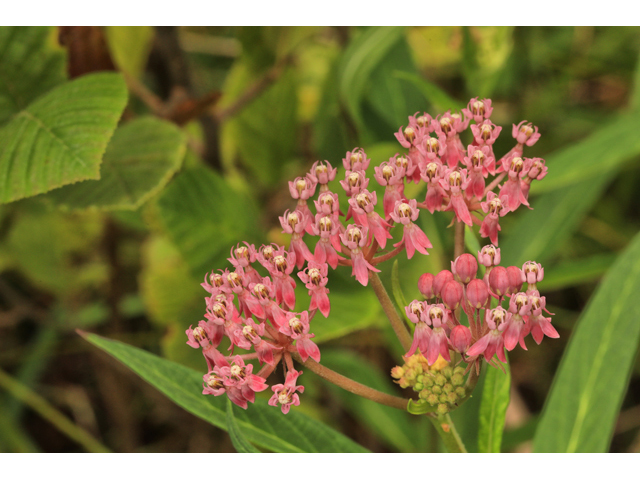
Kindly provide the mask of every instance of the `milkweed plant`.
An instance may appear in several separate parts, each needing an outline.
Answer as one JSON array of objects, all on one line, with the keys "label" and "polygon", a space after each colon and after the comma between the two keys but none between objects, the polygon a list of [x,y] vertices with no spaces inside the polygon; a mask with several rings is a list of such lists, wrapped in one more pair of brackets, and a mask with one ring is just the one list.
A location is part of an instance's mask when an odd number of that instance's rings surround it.
[{"label": "milkweed plant", "polygon": [[[521,208],[531,208],[528,201],[530,185],[548,174],[544,159],[526,157],[526,149],[540,140],[539,129],[525,120],[511,128],[514,146],[498,160],[492,148],[503,128],[491,122],[492,100],[473,98],[460,113],[447,112],[434,118],[426,113],[415,113],[394,135],[403,151],[375,165],[361,147],[347,152],[341,163],[317,160],[306,175],[288,182],[292,205],[279,218],[283,233],[291,235],[289,245],[239,243],[232,248],[227,268],[211,270],[201,284],[207,294],[204,319],[186,329],[187,345],[201,350],[207,363],[202,382],[203,395],[226,396],[243,410],[256,401],[256,392],[270,391],[269,404],[286,415],[304,400],[304,370],[309,370],[345,389],[370,400],[430,418],[448,451],[465,451],[449,413],[462,406],[473,393],[480,377],[489,369],[505,370],[506,352],[526,347],[529,334],[537,345],[546,337],[559,338],[537,284],[544,279],[544,267],[533,259],[521,265],[502,265],[499,244],[500,218]],[[407,393],[404,397],[382,393],[323,366],[321,350],[314,341],[314,326],[332,313],[331,270],[350,269],[354,281],[373,290],[405,353],[388,375]],[[448,270],[425,272],[415,281],[422,296],[397,309],[378,275],[398,254],[412,260],[418,255],[429,255],[433,243],[417,222],[420,215],[430,215],[437,211],[449,213],[455,250]],[[475,255],[464,252],[465,227],[477,229],[486,243]],[[426,183],[426,197],[412,198],[404,193],[406,185]],[[306,292],[296,289],[296,276],[304,285],[309,299],[307,309],[296,309],[296,298]],[[282,366],[285,383],[271,382],[272,374]],[[470,128],[473,141],[466,146],[460,134]],[[382,200],[373,189],[373,181],[385,188]],[[341,211],[339,198],[346,194],[348,211]],[[336,178],[342,178],[334,192],[328,184]],[[230,348],[220,349],[225,336]]]}]

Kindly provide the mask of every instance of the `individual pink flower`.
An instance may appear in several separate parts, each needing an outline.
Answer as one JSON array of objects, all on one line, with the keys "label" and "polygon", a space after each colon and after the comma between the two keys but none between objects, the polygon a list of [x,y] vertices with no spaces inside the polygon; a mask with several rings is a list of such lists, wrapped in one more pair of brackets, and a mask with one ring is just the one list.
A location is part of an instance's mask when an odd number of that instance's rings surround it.
[{"label": "individual pink flower", "polygon": [[520,144],[525,144],[528,146],[533,146],[537,141],[541,135],[538,131],[538,126],[534,127],[530,122],[525,124],[526,120],[524,120],[517,125],[517,127],[514,123],[512,130],[512,135],[515,140]]},{"label": "individual pink flower", "polygon": [[356,280],[364,286],[368,285],[368,270],[376,272],[381,271],[374,267],[366,260],[362,251],[362,247],[366,246],[368,242],[368,228],[350,224],[347,228],[340,236],[343,243],[351,252],[352,268],[352,276],[356,276]]},{"label": "individual pink flower", "polygon": [[[503,204],[503,200],[496,195],[495,193],[491,191],[487,193],[487,200],[481,203],[482,210],[487,214],[482,222],[480,230],[480,235],[484,238],[489,237],[492,243],[497,246],[498,244],[498,233],[501,229],[499,222],[499,217],[506,215],[509,211],[508,207]],[[508,202],[508,198],[504,197],[504,201]]]},{"label": "individual pink flower", "polygon": [[422,151],[424,152],[425,162],[434,162],[442,163],[441,159],[445,154],[447,146],[447,136],[442,132],[438,132],[437,137],[425,137],[422,146]]},{"label": "individual pink flower", "polygon": [[386,187],[383,200],[383,207],[386,219],[390,218],[389,216],[398,200],[405,199],[404,193],[404,181],[405,171],[398,167],[390,158],[390,162],[383,162],[378,166],[373,168],[375,172],[374,177],[379,184]]},{"label": "individual pink flower", "polygon": [[443,304],[436,304],[430,306],[427,314],[430,322],[433,328],[429,340],[428,350],[426,356],[429,365],[433,365],[438,358],[438,356],[442,356],[446,361],[450,361],[449,348],[449,341],[447,337],[445,329],[448,319],[448,313]]},{"label": "individual pink flower", "polygon": [[284,322],[278,331],[296,340],[296,348],[303,362],[304,362],[310,357],[319,363],[321,355],[318,346],[310,339],[315,337],[315,334],[309,334],[309,324],[308,311],[304,311],[299,314],[291,312],[287,312],[287,321]]},{"label": "individual pink flower", "polygon": [[514,211],[522,204],[529,206],[527,199],[522,190],[521,179],[526,176],[530,166],[530,162],[526,162],[520,157],[515,157],[511,159],[510,166],[508,170],[508,180],[502,186],[500,190],[499,197],[504,205],[508,206],[510,211]]},{"label": "individual pink flower", "polygon": [[530,188],[531,182],[534,180],[541,180],[546,176],[548,169],[545,164],[545,160],[541,158],[536,157],[531,159],[530,167],[526,177],[523,178],[521,182],[521,186],[523,194],[528,201],[528,196]]},{"label": "individual pink flower", "polygon": [[478,96],[470,100],[466,109],[463,110],[467,117],[472,118],[478,124],[489,118],[493,110],[491,106],[492,101],[489,99],[478,100]]},{"label": "individual pink flower", "polygon": [[545,335],[550,338],[559,338],[559,335],[557,331],[551,324],[551,318],[547,318],[540,314],[532,314],[527,319],[531,335],[536,343],[539,345]]},{"label": "individual pink flower", "polygon": [[440,183],[444,190],[450,192],[450,205],[444,210],[449,210],[453,209],[458,220],[472,227],[473,223],[468,207],[463,196],[463,192],[468,187],[469,182],[466,169],[459,170],[448,169],[440,181]]},{"label": "individual pink flower", "polygon": [[327,273],[328,275],[328,267],[326,263],[319,264],[315,262],[311,261],[308,266],[304,271],[298,272],[298,276],[304,283],[309,292],[311,299],[309,310],[319,309],[323,316],[328,317],[330,310],[330,301],[328,297],[329,289],[325,287],[328,282]]},{"label": "individual pink flower", "polygon": [[492,152],[488,146],[477,146],[469,145],[468,150],[468,155],[464,157],[463,163],[467,166],[469,174],[469,184],[465,192],[467,199],[470,200],[475,196],[479,201],[484,197],[485,181],[489,172],[495,172],[495,159]]},{"label": "individual pink flower", "polygon": [[316,222],[314,226],[314,234],[321,236],[315,247],[313,259],[316,263],[327,263],[335,270],[339,261],[342,257],[338,255],[337,250],[340,249],[340,241],[339,237],[341,224],[336,220],[334,221],[331,216],[322,216],[322,214],[316,214]]},{"label": "individual pink flower", "polygon": [[495,141],[498,137],[503,127],[497,126],[489,120],[484,120],[481,124],[471,125],[471,129],[473,133],[474,139],[478,145],[489,145],[487,146],[493,145]]},{"label": "individual pink flower", "polygon": [[258,318],[269,318],[278,328],[286,319],[286,313],[275,300],[276,298],[276,289],[269,278],[270,277],[264,277],[260,283],[256,283],[250,284],[250,289],[256,300],[260,306],[260,309],[251,307],[254,305],[253,302],[249,303],[250,308],[252,308],[252,313]]},{"label": "individual pink flower", "polygon": [[336,219],[340,213],[339,206],[339,198],[337,194],[332,192],[327,191],[320,193],[317,200],[314,200],[314,202],[317,212],[323,216],[328,215],[335,219]]},{"label": "individual pink flower", "polygon": [[488,268],[494,266],[499,265],[500,261],[500,249],[491,244],[489,245],[485,245],[478,253],[478,259],[479,263]]},{"label": "individual pink flower", "polygon": [[413,222],[418,219],[419,211],[417,207],[417,203],[415,199],[411,199],[408,203],[401,201],[397,201],[393,211],[390,215],[393,220],[398,223],[403,224],[404,228],[402,241],[393,245],[397,247],[404,241],[408,259],[412,258],[416,250],[423,254],[428,255],[427,248],[433,248],[426,234]]},{"label": "individual pink flower", "polygon": [[355,148],[350,152],[346,152],[346,158],[342,159],[345,170],[350,171],[364,171],[369,167],[370,159],[366,155],[362,148]]},{"label": "individual pink flower", "polygon": [[504,350],[504,341],[502,336],[502,332],[506,326],[505,322],[508,320],[511,314],[501,307],[498,307],[492,310],[486,310],[485,321],[489,328],[489,332],[474,343],[467,351],[468,357],[474,357],[479,355],[483,355],[486,361],[490,361],[496,353],[499,360],[506,364],[506,356]]},{"label": "individual pink flower", "polygon": [[292,310],[295,306],[295,294],[294,290],[296,283],[294,279],[290,277],[296,264],[296,256],[294,252],[288,252],[284,251],[284,247],[280,247],[274,254],[273,258],[273,262],[268,269],[272,277],[276,292],[276,301],[280,306],[283,302]]},{"label": "individual pink flower", "polygon": [[432,213],[437,210],[441,211],[443,201],[446,196],[446,192],[445,191],[440,183],[444,170],[443,166],[436,162],[431,162],[427,164],[422,172],[421,177],[427,184],[427,193],[425,198],[425,202],[428,210]]},{"label": "individual pink flower", "polygon": [[292,369],[287,372],[285,383],[272,386],[273,395],[268,402],[269,405],[274,406],[280,405],[283,414],[287,414],[292,406],[299,406],[300,402],[299,397],[297,392],[304,393],[304,386],[296,386],[297,379],[302,373]]},{"label": "individual pink flower", "polygon": [[528,261],[523,264],[522,271],[528,286],[527,290],[531,290],[535,289],[537,282],[543,281],[544,275],[544,268],[538,263],[532,261]]},{"label": "individual pink flower", "polygon": [[314,195],[317,183],[313,178],[307,177],[298,177],[293,181],[288,182],[289,188],[290,193],[293,199],[300,200],[305,200],[305,201]]},{"label": "individual pink flower", "polygon": [[308,175],[311,181],[316,183],[320,185],[320,192],[326,192],[328,188],[327,184],[335,179],[337,171],[337,168],[333,168],[329,162],[325,160],[324,162],[320,161],[316,161],[312,166],[310,171]]},{"label": "individual pink flower", "polygon": [[199,348],[208,346],[211,342],[215,343],[214,348],[221,342],[222,335],[214,326],[209,324],[202,319],[194,330],[191,326],[185,332],[188,337],[187,345],[188,345],[194,348]]},{"label": "individual pink flower", "polygon": [[427,324],[423,322],[419,322],[416,326],[413,336],[412,343],[409,349],[405,355],[405,357],[409,357],[415,354],[418,349],[424,357],[429,347],[429,341],[431,336],[432,330]]},{"label": "individual pink flower", "polygon": [[301,269],[305,262],[313,259],[313,256],[302,238],[304,235],[307,224],[311,219],[304,211],[298,209],[292,212],[286,210],[283,216],[279,218],[284,233],[292,234],[289,250],[295,253],[296,263],[297,268]]},{"label": "individual pink flower", "polygon": [[368,228],[370,234],[371,232],[381,248],[385,248],[387,239],[392,237],[388,230],[392,227],[388,223],[377,214],[374,210],[377,200],[376,192],[370,192],[365,189],[351,198],[349,200],[353,217],[356,223]]}]

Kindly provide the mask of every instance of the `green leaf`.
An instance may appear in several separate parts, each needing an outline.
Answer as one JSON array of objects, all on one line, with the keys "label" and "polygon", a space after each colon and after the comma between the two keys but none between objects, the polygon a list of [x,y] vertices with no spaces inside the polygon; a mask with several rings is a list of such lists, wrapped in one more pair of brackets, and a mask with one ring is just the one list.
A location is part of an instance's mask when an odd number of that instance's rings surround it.
[{"label": "green leaf", "polygon": [[38,97],[66,80],[64,51],[60,48],[54,48],[52,38],[53,28],[40,26],[16,26],[12,27],[0,27],[0,94],[0,126]]},{"label": "green leaf", "polygon": [[541,282],[540,287],[547,291],[562,289],[568,286],[577,285],[596,280],[602,276],[611,266],[617,257],[618,254],[608,253],[606,254],[598,254],[585,258],[561,263],[545,270],[544,280]]},{"label": "green leaf", "polygon": [[554,190],[581,182],[588,179],[595,179],[617,171],[624,162],[636,158],[640,152],[640,137],[636,134],[640,128],[640,112],[621,116],[607,126],[601,128],[582,141],[548,157],[547,162],[549,169],[548,174],[542,181],[533,182],[531,190],[532,194]]},{"label": "green leaf", "polygon": [[434,108],[440,112],[444,112],[448,110],[459,110],[465,107],[463,103],[453,98],[437,85],[418,75],[407,72],[396,71],[393,76],[407,81],[418,87],[428,102],[432,104]]},{"label": "green leaf", "polygon": [[416,402],[412,399],[410,399],[407,406],[407,411],[414,415],[424,415],[425,413],[434,412],[434,408],[427,403],[426,400],[420,400]]},{"label": "green leaf", "polygon": [[510,398],[510,372],[508,364],[504,364],[507,374],[496,368],[489,368],[487,372],[481,400],[480,408],[478,442],[479,453],[499,453],[501,449],[501,445],[505,421],[505,416]]},{"label": "green leaf", "polygon": [[[350,333],[380,324],[380,315],[381,307],[374,294],[370,289],[361,288],[357,287],[349,291],[334,289],[330,292],[331,310],[329,317],[325,318],[318,312],[311,324],[311,332],[315,334],[314,342],[319,343],[342,337]],[[302,298],[307,294],[302,291],[297,293],[298,298]],[[302,309],[308,308],[305,305]]]},{"label": "green leaf", "polygon": [[[141,349],[93,334],[82,333],[86,340],[110,354],[132,370],[182,408],[202,419],[222,429],[227,430],[226,398],[220,397],[206,396],[202,394],[202,373],[156,356]],[[294,410],[284,416],[279,409],[267,405],[266,401],[259,395],[246,411],[238,411],[235,416],[237,424],[247,440],[257,445],[276,452],[367,452],[364,448],[331,428]]]},{"label": "green leaf", "polygon": [[396,259],[393,264],[391,274],[392,292],[398,309],[401,314],[405,320],[405,322],[410,323],[406,317],[405,307],[409,305],[409,302],[407,302],[401,287],[400,282],[398,260]]},{"label": "green leaf", "polygon": [[640,338],[640,304],[637,300],[637,293],[640,288],[640,235],[639,233],[609,271],[588,304],[575,329],[564,354],[542,414],[541,420],[534,439],[534,451],[539,452],[608,452],[615,425],[617,415],[623,400]]},{"label": "green leaf", "polygon": [[501,251],[501,264],[518,266],[530,260],[542,263],[546,260],[552,258],[555,253],[576,229],[581,221],[600,196],[613,177],[612,171],[590,180],[581,182],[563,189],[550,192],[537,198],[530,202],[534,209],[518,213],[519,219],[508,229],[510,233],[500,245]]},{"label": "green leaf", "polygon": [[256,238],[256,214],[254,206],[246,196],[238,194],[214,171],[205,167],[197,167],[182,171],[162,193],[157,202],[160,218],[169,236],[180,251],[196,278],[202,278],[207,271],[228,266],[227,258],[231,247],[242,241],[250,241]]},{"label": "green leaf", "polygon": [[170,122],[150,117],[134,120],[117,129],[111,141],[108,145],[102,162],[100,179],[87,181],[64,187],[46,195],[57,204],[73,209],[82,209],[92,207],[103,209],[136,209],[164,187],[179,168],[186,150],[186,142],[183,132]]},{"label": "green leaf", "polygon": [[[385,442],[401,452],[417,452],[422,451],[426,448],[428,423],[425,418],[418,419],[409,417],[404,411],[376,403],[337,387],[331,387],[344,402],[345,407],[355,418],[359,419],[363,426]],[[399,395],[398,389],[394,387],[387,372],[383,374],[380,369],[372,365],[360,357],[350,352],[333,350],[322,350],[322,364],[327,367],[339,372],[344,372],[352,379],[363,384],[392,395]]]},{"label": "green leaf", "polygon": [[104,26],[107,41],[111,55],[119,69],[135,78],[139,78],[142,74],[146,66],[154,38],[154,32],[153,27],[147,26]]},{"label": "green leaf", "polygon": [[100,165],[102,157],[127,101],[126,85],[120,75],[112,73],[101,73],[84,76],[60,86],[41,97],[19,113],[0,131],[0,202],[4,203],[39,194],[77,181],[100,178]]},{"label": "green leaf", "polygon": [[234,407],[230,399],[227,398],[227,406],[226,410],[227,414],[227,429],[231,438],[233,445],[238,453],[259,453],[261,452],[251,445],[245,437],[239,427],[233,412]]},{"label": "green leaf", "polygon": [[365,130],[365,121],[361,111],[361,101],[370,79],[371,74],[386,54],[404,34],[404,27],[370,27],[352,42],[345,51],[340,64],[338,76],[338,88],[342,102],[360,130]]}]

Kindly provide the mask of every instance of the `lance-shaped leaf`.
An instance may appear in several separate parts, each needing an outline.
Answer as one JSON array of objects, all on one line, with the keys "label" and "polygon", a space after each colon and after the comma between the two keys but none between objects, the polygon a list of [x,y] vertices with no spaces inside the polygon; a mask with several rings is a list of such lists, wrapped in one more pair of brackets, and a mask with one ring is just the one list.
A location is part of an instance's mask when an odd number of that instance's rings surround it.
[{"label": "lance-shaped leaf", "polygon": [[[224,430],[228,429],[226,409],[226,396],[215,397],[202,394],[203,373],[161,358],[138,348],[92,334],[81,333],[91,343],[105,351],[123,363],[178,405],[187,411]],[[320,422],[312,419],[292,409],[286,416],[279,409],[268,405],[264,398],[257,398],[254,404],[250,404],[247,410],[236,410],[234,416],[238,426],[247,440],[257,445],[276,452],[367,452],[365,448]]]},{"label": "lance-shaped leaf", "polygon": [[505,364],[506,373],[496,368],[488,368],[484,385],[480,407],[479,427],[478,438],[478,448],[480,453],[499,453],[501,449],[502,438],[505,421],[505,416],[510,397],[509,393],[510,389],[510,372],[508,364]]},{"label": "lance-shaped leaf", "polygon": [[63,187],[46,195],[57,204],[73,209],[96,207],[102,209],[136,209],[152,196],[164,187],[179,168],[186,149],[185,137],[181,130],[167,121],[149,117],[134,120],[117,129],[105,153],[101,167],[100,180],[95,181],[91,180]]},{"label": "lance-shaped leaf", "polygon": [[120,75],[112,73],[101,73],[84,76],[60,86],[41,97],[19,113],[0,131],[0,204],[39,194],[69,184],[83,180],[100,178],[100,164],[107,145],[115,129],[127,101],[126,85]]},{"label": "lance-shaped leaf", "polygon": [[234,416],[234,407],[231,401],[227,398],[227,407],[226,411],[227,415],[227,428],[233,444],[238,453],[260,453],[244,436]]},{"label": "lance-shaped leaf", "polygon": [[534,439],[534,450],[538,452],[608,452],[615,425],[616,418],[626,391],[630,373],[640,340],[640,304],[637,300],[637,293],[640,288],[640,233],[633,241],[609,271],[583,313],[572,336],[557,373]]}]

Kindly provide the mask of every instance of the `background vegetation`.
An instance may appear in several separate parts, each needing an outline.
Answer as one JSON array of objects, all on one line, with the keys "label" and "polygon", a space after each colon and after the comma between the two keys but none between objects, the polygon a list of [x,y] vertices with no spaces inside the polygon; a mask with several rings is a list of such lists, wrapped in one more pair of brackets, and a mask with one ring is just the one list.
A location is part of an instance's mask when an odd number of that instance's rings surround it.
[{"label": "background vegetation", "polygon": [[[511,148],[510,125],[526,119],[539,127],[543,138],[526,153],[547,159],[549,175],[530,190],[533,209],[505,217],[500,245],[505,266],[535,259],[546,268],[541,289],[562,338],[511,353],[511,402],[501,449],[505,451],[640,451],[640,366],[636,357],[640,331],[640,310],[633,296],[640,285],[640,134],[640,28],[553,27],[299,28],[4,27],[0,29],[0,358],[0,451],[117,451],[121,452],[236,451],[228,435],[206,421],[228,428],[197,390],[190,415],[157,391],[164,378],[148,383],[76,334],[78,328],[133,345],[205,374],[201,353],[186,346],[185,328],[203,318],[204,292],[199,285],[207,271],[225,267],[230,247],[241,241],[287,243],[276,218],[292,205],[286,182],[303,173],[319,158],[339,167],[346,151],[362,146],[376,165],[401,149],[392,134],[417,110],[434,114],[465,105],[471,97],[493,98],[493,121],[504,129],[495,147],[498,156]],[[331,276],[332,315],[314,329],[322,349],[322,363],[381,390],[396,390],[387,373],[401,358],[374,296],[349,278],[349,272]],[[300,411],[327,424],[372,451],[426,451],[440,448],[426,421],[364,401],[329,385],[309,372],[301,379],[306,388]],[[419,274],[447,268],[453,249],[447,214],[423,217],[423,226],[435,247],[430,256],[399,262],[399,277],[405,296],[416,299]],[[455,414],[468,449],[485,449],[478,439],[479,394]],[[296,444],[272,446],[262,433],[248,433],[251,440],[266,449],[286,449]],[[144,370],[148,357],[131,358],[129,364]],[[253,419],[239,416],[240,429],[247,433]],[[469,251],[476,251],[477,239],[467,234]],[[390,285],[391,271],[384,271],[383,281]]]}]

